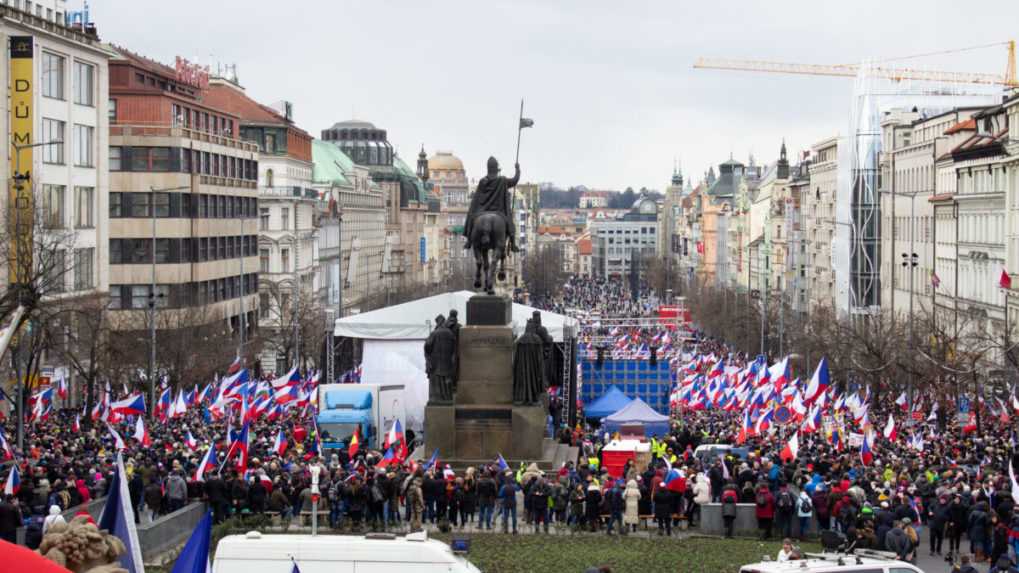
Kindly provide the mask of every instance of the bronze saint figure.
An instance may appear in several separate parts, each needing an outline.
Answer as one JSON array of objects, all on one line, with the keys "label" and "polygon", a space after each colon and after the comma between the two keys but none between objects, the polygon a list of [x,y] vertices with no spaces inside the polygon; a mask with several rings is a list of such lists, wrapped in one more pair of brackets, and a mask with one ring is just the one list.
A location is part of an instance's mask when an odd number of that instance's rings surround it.
[{"label": "bronze saint figure", "polygon": [[452,403],[453,397],[457,358],[456,345],[456,337],[447,325],[445,318],[440,315],[436,318],[436,327],[430,334],[424,345],[424,350],[426,361],[426,371],[429,381],[429,404],[445,404]]},{"label": "bronze saint figure", "polygon": [[531,405],[539,403],[545,390],[544,373],[544,346],[542,338],[537,333],[538,326],[532,319],[528,319],[524,333],[516,341],[514,346],[513,367],[513,396],[515,404],[526,405]]}]

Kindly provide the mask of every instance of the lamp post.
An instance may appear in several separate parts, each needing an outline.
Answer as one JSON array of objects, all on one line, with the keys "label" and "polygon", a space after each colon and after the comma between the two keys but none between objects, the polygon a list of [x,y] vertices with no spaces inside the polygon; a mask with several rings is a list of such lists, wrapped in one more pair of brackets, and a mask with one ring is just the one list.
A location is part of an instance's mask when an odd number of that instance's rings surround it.
[{"label": "lamp post", "polygon": [[191,186],[179,186],[170,188],[160,188],[150,187],[150,212],[152,239],[151,265],[151,278],[148,305],[150,344],[150,350],[148,380],[148,402],[146,410],[147,417],[151,419],[155,409],[156,346],[156,311],[157,305],[156,284],[156,246],[157,236],[156,213],[156,194],[185,190],[190,190]]},{"label": "lamp post", "polygon": [[[21,156],[21,151],[32,148],[53,145],[62,145],[64,141],[60,140],[23,144],[18,144],[12,138],[11,145],[15,151],[15,170],[13,177],[15,185],[16,197],[14,209],[15,213],[15,244],[14,248],[16,264],[21,265],[26,263],[33,247],[31,234],[26,232],[22,227],[21,212],[27,205],[27,198],[22,196],[26,182],[30,181],[30,173],[22,173],[20,164]],[[24,382],[21,373],[21,346],[16,337],[12,349],[11,357],[17,380],[16,390],[17,408],[17,445],[20,451],[24,449],[24,417],[23,413],[24,395]],[[31,269],[30,265],[18,277],[16,272],[16,285],[18,294],[19,306],[24,306],[25,285],[20,283],[27,277]],[[11,325],[12,330],[16,331],[23,315],[16,315]]]},{"label": "lamp post", "polygon": [[[911,361],[907,394],[911,406],[913,402],[913,395],[915,384],[915,361],[914,357],[915,349],[915,320],[913,304],[914,304],[914,284],[915,270],[918,265],[919,257],[916,252],[912,251],[913,247],[915,232],[910,232],[910,253],[901,253],[902,260],[901,264],[903,268],[907,269],[909,276],[909,341]],[[911,215],[911,221],[914,219]],[[915,193],[913,196],[915,200]]]}]

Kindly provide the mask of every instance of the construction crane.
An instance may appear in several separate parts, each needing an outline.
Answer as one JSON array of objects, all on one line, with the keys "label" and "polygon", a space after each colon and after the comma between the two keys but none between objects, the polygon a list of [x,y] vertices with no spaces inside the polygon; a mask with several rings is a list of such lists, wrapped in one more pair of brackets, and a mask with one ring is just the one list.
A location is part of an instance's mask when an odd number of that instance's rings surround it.
[{"label": "construction crane", "polygon": [[[884,60],[889,61],[953,53],[992,46],[1007,46],[1008,53],[1005,73],[1001,75],[984,73],[935,71],[909,68],[894,68],[877,65],[869,66],[867,72],[872,77],[883,78],[896,81],[911,80],[952,83],[999,85],[1011,88],[1019,87],[1019,82],[1016,77],[1015,40],[1006,42],[937,52]],[[843,77],[856,77],[862,65],[850,64],[826,65],[789,63],[755,60],[712,58],[701,57],[692,66],[697,69],[710,69]]]}]

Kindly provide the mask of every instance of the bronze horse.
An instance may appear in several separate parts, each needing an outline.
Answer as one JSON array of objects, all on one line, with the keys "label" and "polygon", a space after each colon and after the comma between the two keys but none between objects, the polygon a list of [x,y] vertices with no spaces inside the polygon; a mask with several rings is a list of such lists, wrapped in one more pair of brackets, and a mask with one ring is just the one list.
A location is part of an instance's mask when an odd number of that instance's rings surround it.
[{"label": "bronze horse", "polygon": [[473,227],[470,238],[476,265],[474,288],[482,288],[482,271],[484,271],[484,291],[490,295],[494,295],[494,284],[493,275],[497,264],[499,268],[497,277],[499,281],[505,280],[506,274],[504,269],[507,235],[507,227],[505,219],[502,214],[494,212],[483,212],[474,219]]}]

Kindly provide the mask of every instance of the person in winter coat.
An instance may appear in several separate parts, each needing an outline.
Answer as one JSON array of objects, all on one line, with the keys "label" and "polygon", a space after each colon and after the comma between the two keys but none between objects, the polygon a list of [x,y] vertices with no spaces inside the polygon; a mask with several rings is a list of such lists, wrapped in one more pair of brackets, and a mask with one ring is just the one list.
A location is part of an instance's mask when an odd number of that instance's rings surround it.
[{"label": "person in winter coat", "polygon": [[658,536],[665,534],[671,537],[672,529],[672,519],[671,514],[673,503],[673,493],[664,486],[664,484],[659,484],[655,489],[653,496],[654,513],[658,526]]},{"label": "person in winter coat", "polygon": [[609,520],[607,530],[607,535],[612,535],[614,525],[618,523],[620,534],[626,535],[626,528],[623,526],[622,517],[626,507],[626,502],[623,496],[622,479],[616,481],[611,489],[606,492],[605,497],[608,505],[609,515]]},{"label": "person in winter coat", "polygon": [[770,539],[775,515],[775,499],[766,483],[761,483],[758,487],[755,496],[755,513],[760,531],[760,535],[762,540]]},{"label": "person in winter coat", "polygon": [[779,535],[786,539],[792,537],[792,523],[797,504],[797,496],[788,488],[787,484],[782,483],[778,491],[775,495],[775,520]]},{"label": "person in winter coat", "polygon": [[623,517],[624,529],[629,528],[635,533],[639,519],[639,506],[641,493],[636,480],[628,480],[623,496],[625,503],[625,512]]},{"label": "person in winter coat", "polygon": [[990,563],[997,564],[1002,556],[1008,557],[1009,537],[1009,529],[1007,524],[999,519],[996,513],[992,517],[993,527],[991,537],[991,548]]},{"label": "person in winter coat", "polygon": [[45,519],[42,526],[42,534],[45,535],[52,526],[59,524],[66,524],[66,521],[62,515],[60,507],[57,505],[51,505],[49,509],[49,514]]},{"label": "person in winter coat", "polygon": [[994,566],[989,571],[989,573],[1019,573],[1019,569],[1015,565],[1006,553],[1002,555],[994,562]]},{"label": "person in winter coat", "polygon": [[724,488],[721,495],[721,513],[723,518],[726,538],[732,538],[734,523],[737,516],[738,508],[739,494],[736,488],[735,484],[729,483]]},{"label": "person in winter coat", "polygon": [[955,494],[949,507],[949,515],[947,533],[949,544],[949,557],[958,555],[961,548],[961,537],[965,533],[967,526],[967,507],[963,504],[961,495]]},{"label": "person in winter coat", "polygon": [[513,534],[517,534],[517,492],[519,488],[513,480],[510,473],[501,487],[498,495],[502,509],[502,532],[507,533],[509,516],[512,516],[512,530]]},{"label": "person in winter coat", "polygon": [[592,481],[587,488],[585,502],[587,523],[590,531],[595,532],[600,529],[600,509],[602,501],[602,496],[599,486]]},{"label": "person in winter coat", "polygon": [[700,520],[701,506],[711,502],[711,492],[707,477],[703,473],[694,477],[694,482],[692,486],[693,496],[692,503],[687,513],[689,527],[696,527]]},{"label": "person in winter coat", "polygon": [[812,502],[818,523],[818,529],[822,531],[831,529],[831,517],[828,492],[823,484],[818,484],[815,488],[812,498]]},{"label": "person in winter coat", "polygon": [[261,479],[257,475],[251,479],[251,484],[248,490],[248,503],[253,513],[264,513],[268,496],[268,491]]},{"label": "person in winter coat", "polygon": [[493,512],[498,491],[494,476],[487,472],[477,483],[477,495],[479,510],[479,529],[486,529],[491,531],[493,519]]},{"label": "person in winter coat", "polygon": [[814,509],[812,499],[805,490],[801,490],[796,501],[796,507],[799,529],[799,538],[801,541],[805,539],[810,528],[810,520],[813,514]]},{"label": "person in winter coat", "polygon": [[154,519],[162,503],[163,494],[162,489],[157,480],[156,476],[155,475],[145,488],[143,496],[145,503],[145,518],[142,523],[151,523]]},{"label": "person in winter coat", "polygon": [[885,546],[887,550],[896,554],[897,558],[904,561],[908,559],[912,549],[910,541],[905,532],[901,527],[900,523],[896,522],[893,528],[888,531],[885,538]]},{"label": "person in winter coat", "polygon": [[942,551],[942,545],[945,534],[946,527],[949,519],[949,506],[947,496],[943,495],[937,501],[928,506],[927,511],[927,519],[929,531],[930,549],[930,556],[941,555]]},{"label": "person in winter coat", "polygon": [[424,496],[422,490],[422,479],[419,475],[414,477],[410,485],[407,490],[407,500],[410,511],[410,532],[422,531],[422,517],[425,509]]},{"label": "person in winter coat", "polygon": [[585,502],[587,496],[583,484],[577,484],[570,496],[570,515],[569,519],[574,529],[579,529],[584,525],[585,515]]},{"label": "person in winter coat", "polygon": [[557,482],[552,489],[552,509],[555,521],[561,525],[567,525],[567,512],[569,505],[570,492],[568,483],[570,479],[565,475],[559,476]]},{"label": "person in winter coat", "polygon": [[966,532],[971,544],[971,550],[975,556],[975,562],[979,563],[986,562],[990,551],[990,516],[988,510],[988,506],[986,502],[979,502],[973,506],[969,513]]}]

